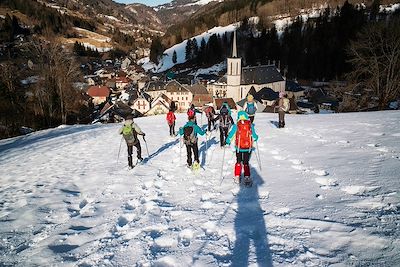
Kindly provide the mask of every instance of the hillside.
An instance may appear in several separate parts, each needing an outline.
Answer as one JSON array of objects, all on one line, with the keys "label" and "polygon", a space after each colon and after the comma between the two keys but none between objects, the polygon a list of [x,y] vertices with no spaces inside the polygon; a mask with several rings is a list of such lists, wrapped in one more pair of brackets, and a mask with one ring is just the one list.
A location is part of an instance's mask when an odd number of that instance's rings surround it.
[{"label": "hillside", "polygon": [[[255,153],[250,162],[254,184],[252,188],[238,186],[231,181],[234,158],[231,149],[222,150],[219,146],[219,133],[213,132],[209,138],[199,137],[200,159],[204,169],[196,175],[185,167],[186,151],[180,148],[179,139],[169,138],[164,116],[145,117],[135,120],[145,133],[150,156],[143,163],[128,171],[125,144],[120,147],[119,124],[62,126],[20,137],[0,141],[0,167],[2,171],[0,197],[0,237],[1,242],[0,266],[163,266],[286,266],[399,266],[399,226],[400,190],[398,180],[400,151],[399,112],[361,113],[306,115],[287,115],[286,129],[278,129],[269,121],[277,121],[277,114],[256,114],[256,130],[260,136],[257,148],[261,161],[259,167]],[[185,121],[184,114],[178,115],[177,127],[182,126]],[[147,156],[145,144],[142,140],[143,156]]]},{"label": "hillside", "polygon": [[[271,0],[224,0],[226,1],[213,2],[199,9],[191,16],[187,19],[182,21],[178,21],[168,29],[163,41],[168,46],[175,45],[174,41],[178,39],[187,39],[199,34],[208,29],[218,26],[225,26],[252,17],[260,17],[260,26],[267,27],[271,25],[272,20],[275,20],[277,16],[289,18],[293,18],[308,10],[330,6],[333,9],[342,5],[346,2],[356,5],[371,6],[373,1],[359,1],[355,0],[345,1],[341,0],[317,1]],[[396,1],[386,0],[378,2],[382,5],[388,5],[396,3]]]}]

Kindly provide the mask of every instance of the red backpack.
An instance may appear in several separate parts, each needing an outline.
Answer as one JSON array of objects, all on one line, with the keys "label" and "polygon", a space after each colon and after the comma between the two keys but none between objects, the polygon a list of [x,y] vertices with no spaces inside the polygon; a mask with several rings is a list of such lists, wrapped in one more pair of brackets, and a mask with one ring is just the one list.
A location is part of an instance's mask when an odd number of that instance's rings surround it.
[{"label": "red backpack", "polygon": [[175,122],[174,114],[171,110],[167,115],[167,121],[170,125],[173,124],[174,120]]},{"label": "red backpack", "polygon": [[249,120],[239,120],[237,123],[236,142],[236,146],[240,149],[248,149],[250,150],[252,148],[253,142],[251,127],[251,121]]}]

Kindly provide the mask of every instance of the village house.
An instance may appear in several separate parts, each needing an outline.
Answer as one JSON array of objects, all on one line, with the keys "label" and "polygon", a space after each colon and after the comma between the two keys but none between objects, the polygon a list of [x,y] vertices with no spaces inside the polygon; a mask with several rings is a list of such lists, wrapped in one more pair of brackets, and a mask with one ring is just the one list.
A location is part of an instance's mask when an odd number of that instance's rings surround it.
[{"label": "village house", "polygon": [[110,95],[111,90],[108,87],[104,86],[92,86],[88,88],[87,94],[93,98],[93,104],[96,105],[100,104],[106,101],[107,99]]},{"label": "village house", "polygon": [[145,114],[148,115],[154,115],[165,114],[169,112],[170,106],[172,102],[172,100],[168,98],[165,94],[161,94],[152,101],[150,110]]},{"label": "village house", "polygon": [[210,94],[207,90],[207,88],[202,84],[198,83],[187,87],[192,93],[193,94],[192,103],[190,104],[194,104],[197,107],[203,107],[206,105],[213,104],[213,99],[212,94]]},{"label": "village house", "polygon": [[159,81],[149,81],[144,89],[144,93],[145,92],[150,95],[152,99],[154,99],[158,97],[158,96],[162,94],[166,94],[166,86],[165,82]]},{"label": "village house", "polygon": [[125,76],[119,76],[121,77],[116,77],[115,80],[116,89],[119,90],[123,90],[130,82],[131,84],[131,80]]},{"label": "village house", "polygon": [[138,97],[134,100],[130,106],[131,108],[136,110],[142,114],[145,114],[150,110],[151,106],[151,98],[148,94],[144,93],[139,93]]},{"label": "village house", "polygon": [[149,83],[150,79],[146,76],[142,76],[138,81],[137,79],[138,90],[141,90],[145,88],[147,83]]},{"label": "village house", "polygon": [[193,97],[193,93],[186,87],[175,80],[171,80],[173,81],[168,82],[166,86],[166,91],[165,95],[171,100],[175,102],[176,104],[177,111],[182,111],[187,110],[190,106],[192,102]]}]

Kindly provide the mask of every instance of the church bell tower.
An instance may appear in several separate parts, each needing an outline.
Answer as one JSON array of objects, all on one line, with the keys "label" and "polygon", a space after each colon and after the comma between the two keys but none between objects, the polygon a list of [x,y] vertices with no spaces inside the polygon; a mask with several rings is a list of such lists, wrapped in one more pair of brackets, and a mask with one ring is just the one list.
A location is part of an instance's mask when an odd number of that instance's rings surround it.
[{"label": "church bell tower", "polygon": [[241,58],[238,58],[237,54],[236,37],[236,31],[234,31],[233,44],[232,53],[232,57],[227,58],[227,97],[229,98],[233,98],[235,102],[237,102],[241,100],[240,93],[241,71]]}]

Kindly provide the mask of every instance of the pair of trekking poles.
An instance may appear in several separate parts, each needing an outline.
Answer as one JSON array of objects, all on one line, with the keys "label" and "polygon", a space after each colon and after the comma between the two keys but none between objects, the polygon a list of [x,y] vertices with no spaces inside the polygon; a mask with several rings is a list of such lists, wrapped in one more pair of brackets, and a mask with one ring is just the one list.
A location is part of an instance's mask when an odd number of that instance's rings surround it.
[{"label": "pair of trekking poles", "polygon": [[[119,163],[119,159],[121,148],[123,137],[124,136],[122,136],[120,141],[118,153],[117,160],[117,164]],[[144,136],[142,136],[145,143],[147,154],[149,159],[149,156],[150,158],[149,153],[148,146],[146,140]]]},{"label": "pair of trekking poles", "polygon": [[[226,148],[224,145],[223,151],[223,155],[221,169],[220,175],[221,179],[221,181],[220,185],[221,185],[224,179],[223,170],[225,159],[225,148]],[[258,142],[256,142],[256,155],[257,161],[260,171],[262,171],[261,164],[260,156],[259,153]]]}]

